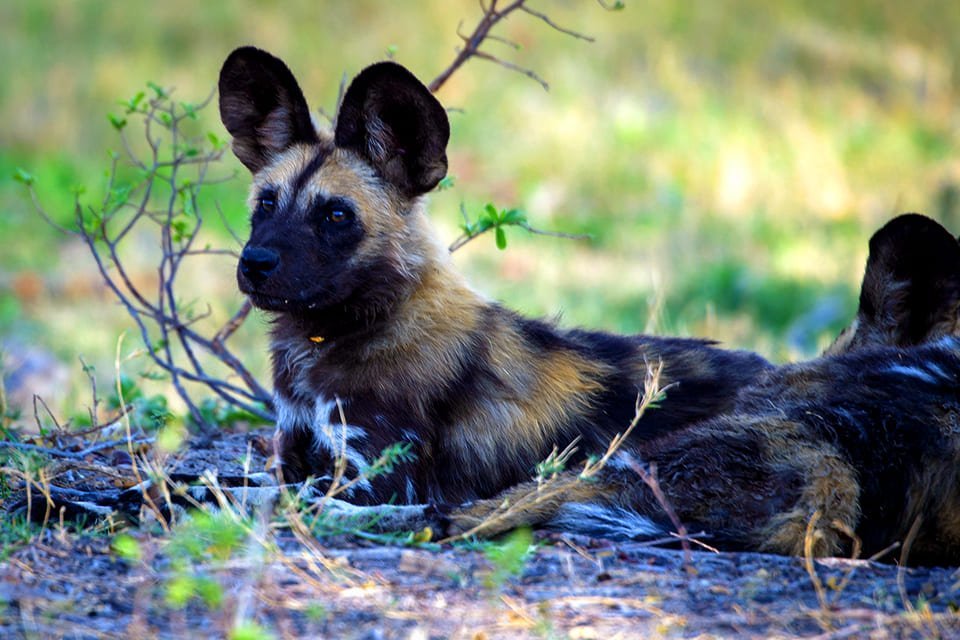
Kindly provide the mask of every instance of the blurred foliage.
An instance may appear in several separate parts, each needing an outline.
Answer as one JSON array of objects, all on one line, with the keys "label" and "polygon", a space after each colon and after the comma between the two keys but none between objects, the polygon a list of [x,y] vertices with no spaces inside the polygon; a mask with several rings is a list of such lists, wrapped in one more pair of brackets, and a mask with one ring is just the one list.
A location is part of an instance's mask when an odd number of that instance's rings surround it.
[{"label": "blurred foliage", "polygon": [[[432,197],[431,213],[447,242],[457,237],[461,206],[479,212],[487,202],[524,211],[535,228],[592,235],[590,243],[529,236],[513,229],[506,253],[485,242],[470,243],[456,257],[478,288],[531,315],[562,313],[566,324],[711,337],[782,360],[815,354],[852,315],[869,235],[889,217],[906,209],[926,212],[960,231],[959,12],[951,1],[852,0],[847,2],[732,0],[723,3],[633,2],[614,14],[591,2],[540,0],[535,6],[559,23],[596,37],[594,44],[574,40],[527,16],[512,16],[497,33],[521,45],[518,51],[494,42],[487,48],[543,75],[552,90],[484,61],[468,62],[438,94],[451,111],[450,185]],[[314,1],[207,3],[172,0],[161,2],[38,1],[0,4],[0,119],[0,235],[0,338],[42,343],[69,361],[79,353],[111,362],[116,335],[129,325],[125,315],[82,279],[97,281],[87,257],[38,219],[13,176],[20,166],[34,176],[44,204],[59,221],[70,221],[76,184],[95,198],[116,139],[107,113],[123,113],[119,104],[150,81],[175,88],[178,100],[199,102],[212,92],[222,59],[237,44],[258,44],[287,60],[313,106],[331,111],[341,78],[389,54],[429,81],[452,59],[458,21],[471,26],[480,13],[473,0],[412,3]],[[211,241],[237,248],[225,226],[244,236],[247,176],[232,157],[221,172],[237,178],[209,188],[202,197],[220,206],[223,220],[211,220]],[[229,259],[196,274],[197,299],[214,300],[214,314],[225,316],[238,302]],[[262,322],[253,321],[236,338],[266,380]],[[204,110],[199,127],[225,135],[213,109]],[[143,272],[150,273],[149,247],[144,247]]]}]

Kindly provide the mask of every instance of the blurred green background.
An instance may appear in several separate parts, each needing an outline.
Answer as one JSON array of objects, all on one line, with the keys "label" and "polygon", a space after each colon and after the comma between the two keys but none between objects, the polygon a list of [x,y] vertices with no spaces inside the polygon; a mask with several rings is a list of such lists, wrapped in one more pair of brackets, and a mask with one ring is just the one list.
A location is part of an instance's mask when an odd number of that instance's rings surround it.
[{"label": "blurred green background", "polygon": [[[815,355],[853,315],[869,235],[892,215],[907,210],[924,212],[960,231],[960,37],[960,14],[954,2],[739,0],[720,2],[633,1],[616,13],[588,1],[539,0],[532,5],[558,23],[596,38],[592,44],[558,33],[531,15],[515,13],[495,33],[520,45],[519,50],[491,41],[484,49],[540,74],[552,89],[483,60],[471,60],[438,94],[451,112],[450,170],[455,186],[431,197],[430,213],[446,241],[457,236],[461,205],[475,213],[486,203],[525,209],[536,227],[592,236],[587,242],[531,237],[511,229],[507,251],[496,251],[492,237],[476,240],[454,256],[478,289],[532,316],[562,314],[563,324],[708,337],[782,361]],[[457,24],[469,32],[481,13],[475,1],[389,2],[360,1],[126,2],[32,0],[0,3],[0,239],[0,332],[9,376],[18,365],[13,356],[34,349],[61,364],[59,373],[35,375],[36,388],[57,405],[82,403],[89,392],[77,358],[81,355],[111,375],[118,337],[132,326],[122,309],[101,289],[90,258],[76,241],[58,234],[35,214],[23,186],[10,178],[19,167],[34,175],[40,200],[58,221],[70,221],[77,184],[95,198],[118,140],[106,116],[151,81],[175,89],[177,99],[197,102],[211,94],[221,62],[234,46],[255,43],[288,61],[313,107],[332,108],[341,78],[391,54],[427,82],[447,66],[455,53]],[[210,261],[190,275],[191,295],[213,305],[212,328],[240,304],[230,259]],[[237,177],[208,191],[229,222],[245,234],[247,176],[232,155],[217,170]],[[232,343],[262,379],[268,380],[263,317],[251,320]],[[225,138],[215,106],[202,112],[202,127]],[[211,224],[210,243],[233,248],[239,245],[218,224]],[[134,250],[145,278],[152,272],[150,245]],[[137,346],[132,333],[121,347],[126,354]],[[207,218],[220,219],[210,204]]]}]

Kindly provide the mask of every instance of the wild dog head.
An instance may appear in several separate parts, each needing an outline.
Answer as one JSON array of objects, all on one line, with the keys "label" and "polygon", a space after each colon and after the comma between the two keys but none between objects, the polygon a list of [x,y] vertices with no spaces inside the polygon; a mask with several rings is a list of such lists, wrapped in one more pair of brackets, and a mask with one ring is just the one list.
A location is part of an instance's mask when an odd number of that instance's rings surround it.
[{"label": "wild dog head", "polygon": [[869,255],[861,289],[858,313],[852,325],[845,329],[824,355],[838,354],[868,347],[885,346],[909,347],[960,332],[960,242],[934,220],[918,214],[904,214],[893,219],[873,235],[869,244]]},{"label": "wild dog head", "polygon": [[302,92],[289,68],[280,60],[252,46],[235,50],[225,61],[219,79],[221,119],[233,138],[233,152],[253,174],[251,235],[242,252],[237,271],[238,286],[258,308],[310,319],[314,331],[335,334],[374,321],[416,283],[433,243],[413,215],[420,195],[431,190],[445,176],[447,165],[445,150],[450,130],[444,108],[407,69],[388,61],[367,67],[353,81],[343,97],[332,134],[316,131]]}]

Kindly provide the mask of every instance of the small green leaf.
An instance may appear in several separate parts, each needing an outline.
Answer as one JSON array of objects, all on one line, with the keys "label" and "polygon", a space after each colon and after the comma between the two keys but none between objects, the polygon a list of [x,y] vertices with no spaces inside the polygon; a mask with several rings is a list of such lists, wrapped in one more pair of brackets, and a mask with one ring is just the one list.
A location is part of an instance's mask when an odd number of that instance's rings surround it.
[{"label": "small green leaf", "polygon": [[127,124],[126,118],[120,117],[113,114],[108,114],[107,117],[111,124],[115,129],[119,131],[123,129]]},{"label": "small green leaf", "polygon": [[115,553],[128,562],[138,562],[142,556],[142,551],[139,542],[131,536],[126,534],[121,534],[114,539],[112,546]]},{"label": "small green leaf", "polygon": [[496,240],[496,245],[499,250],[504,250],[507,245],[506,235],[503,227],[498,225],[495,230]]},{"label": "small green leaf", "polygon": [[170,226],[173,232],[172,236],[174,241],[178,243],[183,241],[189,234],[190,230],[186,221],[178,219],[171,221]]},{"label": "small green leaf", "polygon": [[195,593],[195,585],[193,577],[182,575],[173,578],[167,585],[166,599],[169,604],[176,608],[181,608],[186,605]]},{"label": "small green leaf", "polygon": [[34,176],[21,168],[17,168],[13,175],[13,179],[18,182],[27,186],[32,186],[35,180]]},{"label": "small green leaf", "polygon": [[109,209],[115,209],[127,203],[133,190],[133,184],[119,184],[110,191],[110,196],[107,207]]},{"label": "small green leaf", "polygon": [[206,577],[199,577],[194,580],[194,587],[197,593],[209,608],[218,608],[223,599],[223,590],[220,584],[216,580]]},{"label": "small green leaf", "polygon": [[453,175],[446,175],[438,184],[437,189],[441,191],[446,190],[452,188],[455,184],[456,180]]},{"label": "small green leaf", "polygon": [[120,105],[123,105],[126,109],[126,113],[129,114],[134,112],[138,110],[142,101],[146,94],[142,91],[139,91],[137,94],[125,102],[121,101]]},{"label": "small green leaf", "polygon": [[197,118],[196,106],[191,103],[185,102],[180,102],[180,106],[184,111],[185,115],[190,118],[196,120]]},{"label": "small green leaf", "polygon": [[501,223],[510,225],[525,224],[527,221],[526,214],[521,210],[515,208],[504,212],[501,219]]},{"label": "small green leaf", "polygon": [[485,214],[483,214],[479,220],[474,224],[475,230],[475,236],[485,232],[496,225],[496,221]]},{"label": "small green leaf", "polygon": [[243,621],[233,628],[228,636],[229,640],[271,640],[275,636],[267,630],[256,623],[251,621]]},{"label": "small green leaf", "polygon": [[211,144],[214,149],[218,151],[226,147],[226,142],[222,140],[212,132],[207,133],[207,139]]},{"label": "small green leaf", "polygon": [[[185,430],[180,424],[166,425],[157,432],[156,445],[159,451],[170,454],[177,452],[185,440],[186,437]],[[158,416],[154,415],[149,417],[156,423],[163,420],[168,415]]]},{"label": "small green leaf", "polygon": [[157,99],[162,99],[167,97],[167,92],[161,87],[155,83],[148,81],[147,84],[148,88],[154,91]]}]

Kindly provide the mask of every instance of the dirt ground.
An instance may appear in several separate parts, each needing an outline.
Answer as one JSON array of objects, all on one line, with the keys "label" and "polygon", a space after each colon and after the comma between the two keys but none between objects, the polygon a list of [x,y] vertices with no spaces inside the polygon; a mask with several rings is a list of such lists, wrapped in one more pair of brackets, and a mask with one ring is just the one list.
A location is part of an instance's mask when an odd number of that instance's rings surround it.
[{"label": "dirt ground", "polygon": [[[960,637],[960,574],[956,568],[901,568],[892,563],[827,559],[806,566],[804,559],[745,553],[685,552],[648,546],[537,533],[537,550],[521,564],[516,575],[503,574],[483,546],[393,546],[354,537],[305,538],[286,528],[268,528],[260,542],[247,544],[228,558],[192,564],[189,571],[217,583],[221,597],[213,605],[194,598],[183,608],[169,602],[169,586],[180,571],[166,536],[149,533],[149,526],[130,532],[143,553],[138,560],[122,559],[112,549],[109,534],[51,527],[0,562],[0,638],[366,638],[499,638],[798,637],[841,638]],[[253,449],[253,465],[262,464],[262,433],[228,435],[205,448],[193,447],[174,469],[185,473],[216,465],[222,474],[237,473],[248,450]],[[112,456],[105,450],[69,470],[72,486],[103,484],[91,469]]]}]

